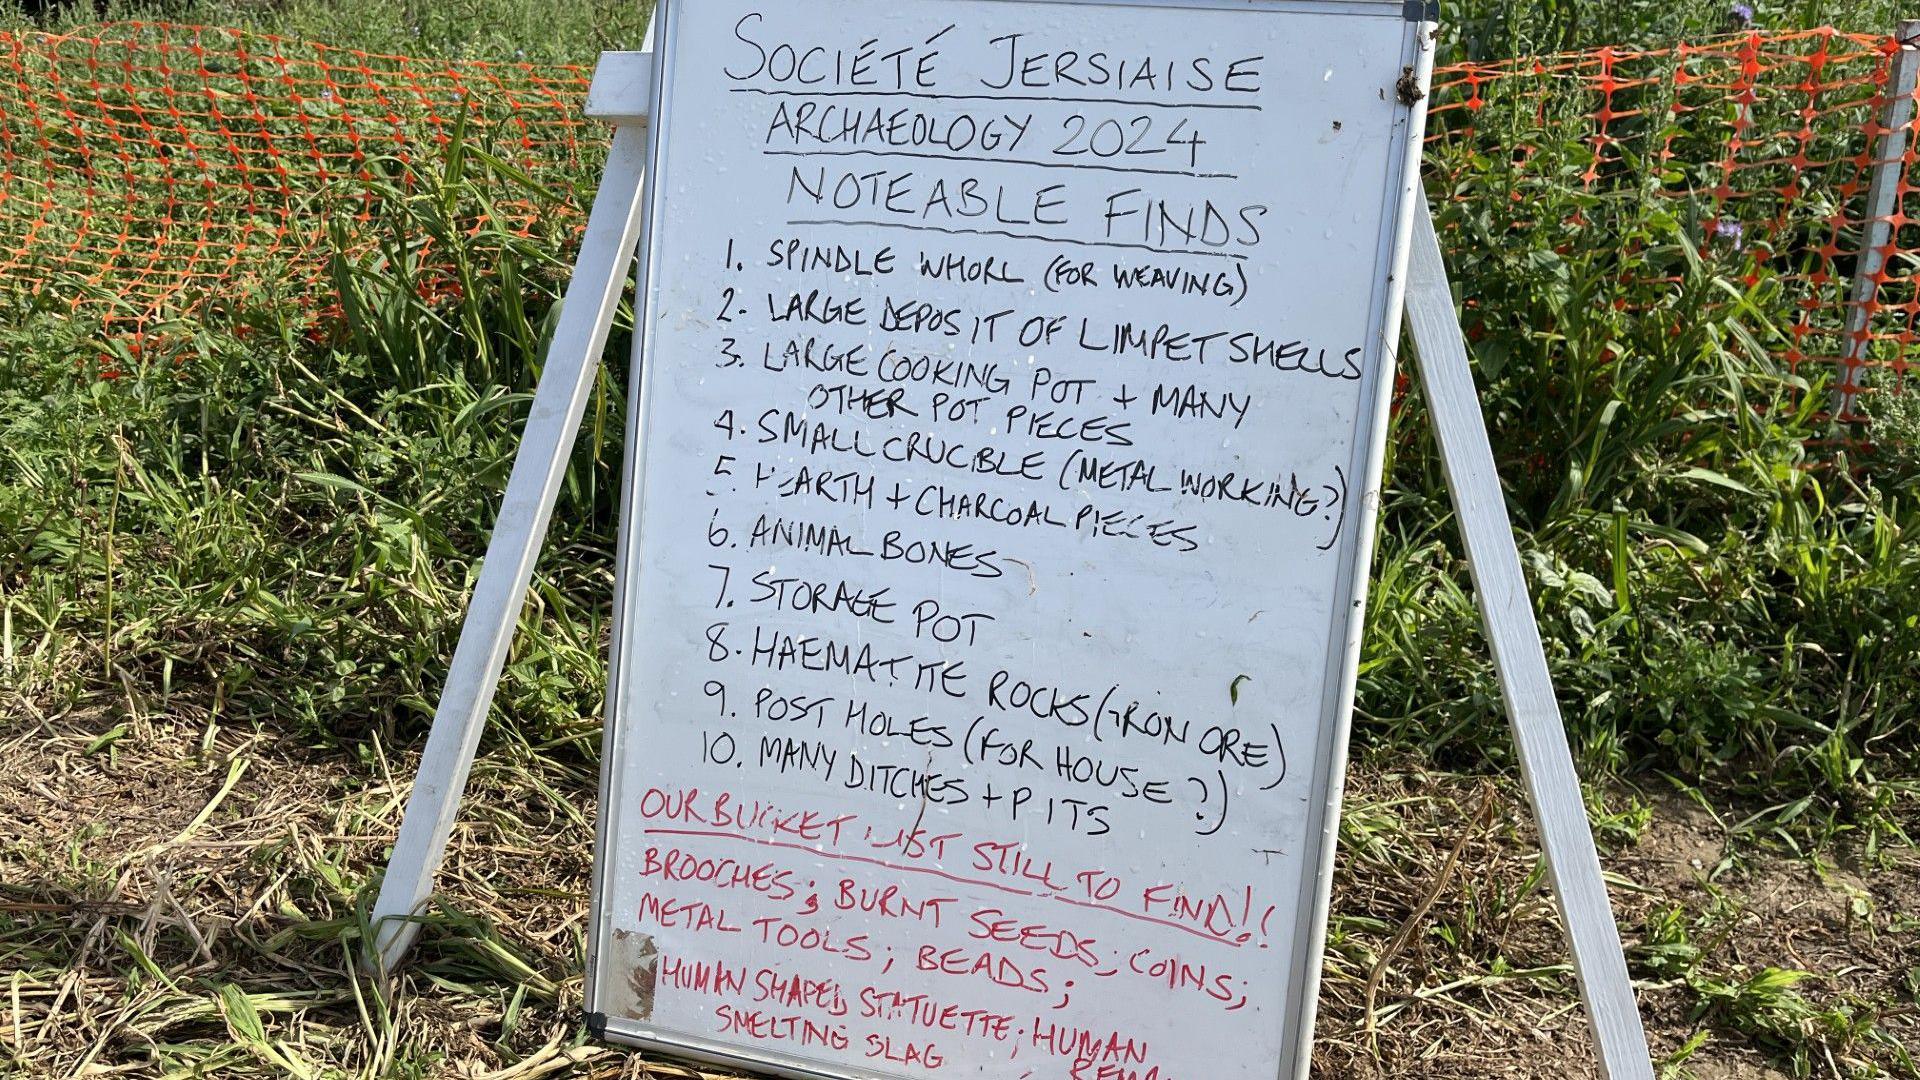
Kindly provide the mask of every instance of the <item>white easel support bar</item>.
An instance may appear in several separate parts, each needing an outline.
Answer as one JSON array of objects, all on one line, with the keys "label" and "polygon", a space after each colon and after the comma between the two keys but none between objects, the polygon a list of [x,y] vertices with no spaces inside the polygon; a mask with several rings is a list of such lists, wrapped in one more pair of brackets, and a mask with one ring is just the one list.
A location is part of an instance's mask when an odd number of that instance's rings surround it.
[{"label": "white easel support bar", "polygon": [[653,74],[653,53],[644,51],[624,52],[602,52],[591,81],[583,109],[586,116],[618,126],[648,124]]},{"label": "white easel support bar", "polygon": [[616,125],[607,162],[499,512],[431,728],[421,765],[373,912],[376,958],[380,970],[390,970],[402,959],[418,930],[417,914],[431,894],[524,601],[598,366],[638,246],[647,145],[644,123],[650,94],[651,56],[645,53],[614,53],[595,75],[589,96]]},{"label": "white easel support bar", "polygon": [[1920,77],[1920,20],[1906,20],[1897,25],[1897,49],[1890,58],[1885,110],[1880,120],[1880,137],[1872,162],[1858,262],[1847,301],[1843,361],[1834,386],[1831,414],[1835,423],[1857,419],[1856,399],[1863,386],[1864,365],[1871,345],[1870,307],[1878,296],[1878,277],[1885,266],[1894,237],[1891,219],[1897,212],[1915,112],[1916,79]]},{"label": "white easel support bar", "polygon": [[1560,911],[1605,1080],[1654,1080],[1651,1060],[1534,615],[1469,364],[1469,358],[1424,191],[1414,214],[1406,309],[1424,391],[1467,554],[1470,571],[1517,748],[1521,772],[1541,834],[1551,887]]}]

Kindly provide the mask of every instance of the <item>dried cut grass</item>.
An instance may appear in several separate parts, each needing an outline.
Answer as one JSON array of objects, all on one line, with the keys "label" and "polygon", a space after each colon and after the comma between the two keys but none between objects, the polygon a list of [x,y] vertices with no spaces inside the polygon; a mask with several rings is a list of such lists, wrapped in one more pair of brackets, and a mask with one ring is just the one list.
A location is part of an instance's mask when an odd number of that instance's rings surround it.
[{"label": "dried cut grass", "polygon": [[[14,825],[0,842],[0,1052],[12,1076],[487,1077],[695,1075],[697,1071],[588,1041],[579,1023],[580,983],[594,779],[590,763],[553,758],[507,741],[480,760],[416,963],[384,987],[357,972],[353,960],[365,932],[366,885],[394,835],[414,761],[370,742],[347,748],[304,746],[283,731],[224,728],[214,708],[176,701],[134,718],[120,702],[14,719],[0,746],[0,818]],[[1352,774],[1322,993],[1317,1076],[1369,1078],[1594,1077],[1587,1036],[1524,805],[1512,783],[1361,761]],[[1809,998],[1884,1002],[1879,1022],[1897,1038],[1920,1039],[1912,1012],[1898,1012],[1900,978],[1920,961],[1915,867],[1855,876],[1770,857],[1708,883],[1724,849],[1708,816],[1673,798],[1659,803],[1638,844],[1610,858],[1620,918],[1638,958],[1651,912],[1737,906],[1720,940],[1700,946],[1733,966],[1789,965],[1817,974],[1798,989]],[[1700,1076],[1763,1076],[1781,1061],[1681,980],[1646,987],[1642,997],[1659,1054],[1672,1055],[1703,1032],[1708,1041],[1683,1061]],[[1903,1075],[1880,1041],[1826,1041],[1838,1076],[1861,1075],[1847,1061]]]}]

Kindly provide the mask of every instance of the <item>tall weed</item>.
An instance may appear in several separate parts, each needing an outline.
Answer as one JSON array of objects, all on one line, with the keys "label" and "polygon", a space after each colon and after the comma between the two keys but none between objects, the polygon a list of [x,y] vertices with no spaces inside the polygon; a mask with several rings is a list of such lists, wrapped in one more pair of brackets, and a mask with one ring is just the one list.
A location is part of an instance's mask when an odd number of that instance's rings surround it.
[{"label": "tall weed", "polygon": [[[1605,772],[1657,770],[1737,785],[1763,808],[1746,823],[1797,838],[1861,829],[1869,846],[1903,834],[1899,806],[1911,807],[1920,698],[1920,557],[1909,477],[1855,470],[1847,458],[1809,451],[1831,435],[1815,409],[1824,389],[1784,370],[1777,321],[1786,311],[1775,269],[1707,230],[1691,200],[1630,185],[1589,187],[1577,146],[1560,169],[1536,157],[1523,176],[1480,158],[1453,175],[1477,197],[1445,202],[1439,219],[1476,355],[1482,398],[1571,735],[1592,768]],[[1366,737],[1456,760],[1507,753],[1463,567],[1451,530],[1440,526],[1448,498],[1417,394],[1396,417],[1393,460],[1362,694]]]}]

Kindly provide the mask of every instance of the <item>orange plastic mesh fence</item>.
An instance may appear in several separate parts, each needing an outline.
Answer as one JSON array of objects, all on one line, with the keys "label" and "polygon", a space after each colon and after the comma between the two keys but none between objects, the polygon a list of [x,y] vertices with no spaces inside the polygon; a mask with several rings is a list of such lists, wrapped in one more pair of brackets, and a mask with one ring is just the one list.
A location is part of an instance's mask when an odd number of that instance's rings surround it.
[{"label": "orange plastic mesh fence", "polygon": [[[587,180],[604,152],[606,131],[580,115],[589,73],[584,67],[435,60],[373,54],[231,29],[159,23],[117,23],[85,35],[0,32],[0,293],[99,303],[115,320],[192,312],[267,280],[312,280],[330,249],[328,231],[364,227],[383,162],[425,162],[460,129],[539,181]],[[1435,74],[1430,179],[1436,197],[1471,199],[1501,195],[1489,178],[1575,161],[1568,182],[1596,189],[1632,183],[1706,206],[1700,240],[1746,251],[1780,269],[1794,295],[1787,361],[1884,369],[1883,387],[1903,382],[1920,315],[1910,256],[1920,248],[1920,212],[1910,218],[1916,152],[1906,139],[1892,211],[1874,218],[1866,204],[1896,43],[1887,37],[1820,31],[1740,34],[1648,52],[1609,49],[1537,59],[1444,67]],[[1853,336],[1847,329],[1852,271],[1875,220],[1887,226],[1886,262]],[[540,211],[523,203],[508,210],[529,228]],[[577,222],[583,206],[554,209]]]},{"label": "orange plastic mesh fence", "polygon": [[[115,319],[183,312],[287,274],[311,276],[324,264],[329,225],[365,226],[375,181],[432,157],[459,132],[540,180],[559,180],[585,173],[600,156],[605,132],[580,114],[589,74],[585,69],[379,55],[213,27],[123,22],[84,36],[29,32],[0,34],[0,288],[15,293],[56,285],[79,301],[102,301]],[[533,207],[507,206],[525,225]]]},{"label": "orange plastic mesh fence", "polygon": [[[1432,107],[1430,185],[1453,181],[1446,195],[1455,199],[1520,194],[1490,191],[1489,175],[1508,182],[1532,170],[1563,169],[1569,184],[1690,200],[1701,246],[1766,264],[1782,277],[1791,307],[1784,359],[1796,369],[1811,363],[1858,371],[1884,369],[1884,377],[1866,381],[1889,390],[1904,384],[1920,301],[1912,283],[1913,255],[1920,247],[1920,214],[1909,219],[1916,156],[1908,130],[1893,161],[1898,195],[1883,214],[1869,208],[1867,194],[1881,148],[1893,56],[1901,49],[1891,37],[1821,31],[1749,32],[1647,52],[1607,48],[1569,55],[1450,67],[1436,73]],[[1871,294],[1856,304],[1851,296],[1855,268],[1869,240],[1886,259]],[[1911,102],[1915,87],[1896,89]],[[1492,156],[1496,168],[1474,168]]]}]

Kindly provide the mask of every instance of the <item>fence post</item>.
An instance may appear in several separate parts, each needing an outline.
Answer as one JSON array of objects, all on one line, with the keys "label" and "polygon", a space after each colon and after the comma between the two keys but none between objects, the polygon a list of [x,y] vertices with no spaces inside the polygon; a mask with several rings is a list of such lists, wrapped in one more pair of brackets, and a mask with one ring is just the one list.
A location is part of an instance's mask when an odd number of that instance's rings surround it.
[{"label": "fence post", "polygon": [[1871,161],[1871,173],[1860,252],[1846,310],[1845,351],[1832,399],[1832,417],[1836,423],[1857,419],[1854,409],[1870,347],[1871,309],[1877,297],[1878,281],[1892,249],[1895,231],[1891,219],[1898,211],[1915,106],[1916,75],[1920,75],[1920,20],[1902,20],[1897,27],[1895,41],[1898,46],[1890,58],[1879,144]]}]

